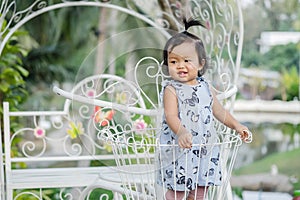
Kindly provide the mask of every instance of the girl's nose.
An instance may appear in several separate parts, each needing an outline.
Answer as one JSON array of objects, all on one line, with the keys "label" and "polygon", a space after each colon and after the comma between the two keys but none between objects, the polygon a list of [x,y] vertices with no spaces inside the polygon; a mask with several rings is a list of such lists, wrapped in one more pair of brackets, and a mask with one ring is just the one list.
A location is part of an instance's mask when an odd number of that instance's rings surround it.
[{"label": "girl's nose", "polygon": [[177,68],[178,69],[183,69],[184,68],[184,64],[182,63],[178,63]]}]

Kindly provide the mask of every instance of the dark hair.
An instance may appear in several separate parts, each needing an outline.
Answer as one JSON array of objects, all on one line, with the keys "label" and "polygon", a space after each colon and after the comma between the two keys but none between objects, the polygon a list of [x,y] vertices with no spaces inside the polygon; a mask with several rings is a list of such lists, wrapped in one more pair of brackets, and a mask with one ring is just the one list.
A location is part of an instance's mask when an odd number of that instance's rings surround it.
[{"label": "dark hair", "polygon": [[199,61],[200,64],[202,59],[205,59],[205,64],[202,69],[203,70],[199,70],[198,75],[200,77],[204,74],[208,67],[208,65],[205,48],[203,43],[201,39],[195,35],[188,32],[187,30],[192,26],[200,26],[205,27],[201,22],[193,19],[190,19],[188,22],[185,18],[183,21],[184,22],[185,30],[174,35],[166,42],[163,53],[163,65],[167,66],[168,64],[168,54],[177,46],[185,42],[189,42],[194,43],[196,52],[197,52],[198,57]]}]

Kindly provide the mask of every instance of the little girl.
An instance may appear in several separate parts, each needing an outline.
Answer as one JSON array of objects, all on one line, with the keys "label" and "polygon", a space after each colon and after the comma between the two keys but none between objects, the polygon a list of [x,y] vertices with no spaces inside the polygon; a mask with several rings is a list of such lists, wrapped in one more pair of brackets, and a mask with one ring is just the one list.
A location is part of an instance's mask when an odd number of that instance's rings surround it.
[{"label": "little girl", "polygon": [[[202,76],[205,72],[208,66],[206,58],[206,53],[201,39],[187,31],[190,26],[198,25],[202,26],[200,22],[193,20],[185,21],[185,31],[176,34],[169,39],[165,46],[163,55],[164,59],[164,64],[167,68],[171,79],[163,82],[161,96],[164,109],[164,113],[161,132],[159,136],[161,146],[159,160],[160,169],[158,183],[168,189],[165,195],[166,200],[181,200],[186,197],[188,200],[192,199],[203,200],[208,186],[213,185],[220,185],[222,180],[221,167],[218,162],[220,154],[218,147],[213,145],[195,145],[198,144],[212,144],[216,142],[217,134],[213,122],[213,116],[230,128],[235,129],[240,135],[242,140],[246,140],[248,136],[248,128],[240,123],[226,110],[222,106],[206,81]],[[179,145],[174,148],[170,147],[173,143]]]}]

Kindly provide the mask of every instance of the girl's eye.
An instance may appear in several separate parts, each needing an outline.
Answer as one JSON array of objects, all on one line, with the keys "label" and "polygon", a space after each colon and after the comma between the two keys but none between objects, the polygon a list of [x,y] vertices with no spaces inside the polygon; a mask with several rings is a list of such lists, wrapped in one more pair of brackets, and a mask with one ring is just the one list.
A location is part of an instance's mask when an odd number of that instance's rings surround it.
[{"label": "girl's eye", "polygon": [[176,64],[178,62],[174,61],[170,61],[171,64]]},{"label": "girl's eye", "polygon": [[184,61],[187,63],[192,61],[188,59],[187,59]]}]

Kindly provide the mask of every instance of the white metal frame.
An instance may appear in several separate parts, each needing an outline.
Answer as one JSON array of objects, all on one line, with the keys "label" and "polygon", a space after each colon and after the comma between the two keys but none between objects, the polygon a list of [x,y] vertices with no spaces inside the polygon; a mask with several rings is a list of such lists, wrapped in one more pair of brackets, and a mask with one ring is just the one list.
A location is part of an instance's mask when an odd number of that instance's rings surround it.
[{"label": "white metal frame", "polygon": [[[134,82],[128,81],[124,79],[120,78],[120,84],[128,82],[135,87],[131,97],[135,100],[135,96],[152,102],[150,107],[141,107],[134,104],[123,103],[111,101],[105,101],[92,99],[83,94],[88,93],[83,90],[82,94],[76,94],[62,90],[56,87],[52,90],[58,94],[67,98],[73,103],[79,103],[86,105],[100,106],[104,109],[112,109],[123,114],[130,116],[129,121],[119,123],[115,122],[104,129],[99,129],[95,128],[97,133],[97,138],[108,141],[112,147],[117,166],[116,171],[101,174],[98,180],[83,191],[82,196],[87,195],[89,191],[95,188],[100,187],[103,180],[123,185],[123,191],[118,190],[118,192],[124,193],[128,199],[160,199],[164,197],[158,196],[155,184],[153,164],[153,160],[155,157],[154,153],[146,151],[142,153],[132,153],[132,149],[138,148],[143,149],[158,149],[161,147],[155,138],[157,133],[160,129],[159,123],[161,114],[160,105],[156,105],[153,101],[142,88],[143,84],[138,82],[139,77],[138,69],[143,68],[144,75],[149,76],[149,70],[157,70],[157,73],[154,73],[157,78],[153,87],[158,91],[160,90],[159,86],[161,81],[166,77],[163,73],[159,65],[153,68],[153,65],[146,66],[137,64],[135,67]],[[207,198],[216,199],[232,199],[231,194],[231,190],[229,180],[236,156],[239,147],[242,143],[241,139],[231,130],[220,124],[216,123],[219,140],[219,142],[210,145],[219,146],[222,150],[222,157],[224,181],[221,187],[212,187]],[[131,118],[137,118],[142,119],[151,117],[151,126],[143,129],[141,134],[135,128]],[[118,86],[112,83],[110,89],[111,92],[117,90]],[[121,91],[125,94],[131,93],[123,89]],[[135,134],[141,140],[135,141]],[[132,189],[130,187],[142,189],[141,191]],[[221,98],[230,94],[225,94],[218,97]],[[127,165],[132,162],[139,164]],[[91,87],[85,90],[95,89]],[[110,77],[113,75],[104,75]],[[118,129],[116,132],[116,123]],[[249,141],[252,141],[250,135]],[[148,59],[155,59],[149,57]],[[130,142],[132,139],[134,142]]]},{"label": "white metal frame", "polygon": [[[210,0],[189,0],[186,9],[191,16],[198,17],[204,21],[207,25],[207,30],[199,29],[193,29],[193,32],[201,37],[206,45],[208,55],[211,59],[211,64],[212,68],[206,73],[209,80],[214,80],[212,83],[220,99],[225,100],[231,104],[231,109],[234,102],[242,52],[243,34],[243,19],[239,0],[232,1],[220,0],[216,1]],[[26,180],[30,180],[38,187],[38,178],[47,178],[47,174],[51,174],[55,177],[64,175],[65,180],[58,182],[45,182],[43,187],[50,187],[61,186],[62,182],[69,183],[67,186],[80,186],[71,181],[74,176],[66,176],[64,169],[55,173],[55,170],[47,169],[40,173],[36,170],[28,170],[28,174],[12,170],[10,162],[19,160],[14,158],[10,159],[10,140],[9,138],[11,117],[24,117],[46,115],[46,116],[57,115],[64,117],[70,117],[70,107],[79,102],[86,104],[83,109],[86,105],[108,107],[134,113],[137,115],[146,115],[151,116],[157,114],[159,105],[152,102],[151,108],[146,108],[142,103],[138,105],[126,105],[104,100],[88,98],[76,93],[83,83],[79,83],[71,93],[55,88],[55,92],[72,100],[66,100],[64,111],[29,111],[13,112],[9,111],[8,104],[4,104],[4,132],[5,138],[4,142],[5,146],[5,184],[8,195],[7,200],[12,198],[12,189],[17,188],[24,188],[28,186]],[[113,9],[133,16],[145,22],[156,29],[163,34],[166,38],[171,37],[168,30],[169,24],[162,16],[167,16],[174,21],[178,29],[182,30],[182,25],[178,20],[178,16],[183,15],[182,11],[175,5],[168,4],[173,13],[166,13],[159,11],[161,15],[153,16],[142,15],[130,7],[130,0],[126,0],[128,7],[121,7],[109,1],[93,0],[73,1],[62,0],[52,5],[47,5],[46,1],[40,0],[34,1],[29,7],[22,10],[17,10],[15,1],[3,0],[0,6],[0,27],[3,27],[4,20],[9,13],[11,17],[8,20],[8,26],[0,32],[0,57],[5,45],[16,30],[35,17],[47,12],[65,7],[84,6],[93,6]],[[139,95],[139,102],[146,101],[151,102],[152,100],[143,90],[137,79],[132,83],[122,79],[123,82],[132,86]],[[159,71],[154,76],[150,74],[144,73],[149,77],[154,77],[158,83],[166,77]],[[26,161],[35,162],[39,161],[43,162],[50,158],[42,156],[38,158],[26,158]],[[104,181],[104,185],[110,188],[110,186],[114,187],[117,192],[122,192],[121,184],[115,185]],[[155,62],[158,67],[161,63],[154,58],[147,57],[141,58],[135,69],[139,67],[139,63],[145,59],[150,59]],[[61,161],[71,160],[74,159],[66,156],[57,159]],[[86,156],[78,159],[86,160],[95,159],[93,156]],[[108,75],[104,75],[100,79],[111,78],[114,76]],[[80,171],[79,168],[72,168],[73,172]],[[101,159],[107,159],[109,158],[101,155]],[[20,181],[15,186],[15,181]],[[231,55],[234,50],[235,56]],[[99,186],[99,182],[97,182],[97,187]],[[32,178],[36,175],[36,179]]]},{"label": "white metal frame", "polygon": [[[18,112],[9,111],[9,104],[6,102],[3,103],[4,113],[4,137],[5,159],[5,189],[6,195],[5,199],[13,199],[13,191],[17,189],[40,189],[39,195],[29,191],[19,193],[14,199],[25,194],[30,194],[40,199],[42,198],[42,192],[43,188],[61,188],[60,193],[62,199],[67,197],[74,198],[81,193],[81,187],[85,187],[91,185],[98,177],[99,173],[111,172],[115,168],[106,166],[100,167],[79,166],[67,167],[57,167],[53,168],[45,167],[39,164],[50,162],[59,163],[63,163],[67,161],[74,161],[79,162],[83,161],[104,160],[109,160],[113,159],[113,155],[100,155],[96,152],[104,148],[91,134],[86,132],[82,133],[76,142],[66,132],[66,126],[69,121],[74,121],[69,110],[70,103],[67,99],[65,106],[65,111],[16,111]],[[105,76],[100,75],[89,78],[75,86],[73,92],[81,92],[81,89],[92,82],[96,83],[102,80]],[[10,129],[12,120],[18,120],[27,119],[34,123],[24,124],[22,127],[11,134]],[[12,148],[16,145],[15,141],[19,137],[23,137],[24,143],[18,144],[18,154],[12,156]],[[53,148],[53,143],[64,148],[59,154],[51,154],[46,150]],[[101,184],[103,189],[109,189],[113,188],[118,189],[118,185],[103,181]],[[46,134],[42,137],[34,137],[34,130],[38,127],[46,131]],[[11,164],[24,163],[30,165],[25,169],[14,169]],[[50,135],[52,128],[62,133],[59,137],[54,137]],[[44,128],[40,119],[44,119],[44,122],[49,122],[51,129]],[[74,194],[70,193],[64,188],[73,187],[78,191]],[[109,82],[116,81],[113,76],[109,76]],[[80,116],[86,118],[86,113],[81,113]],[[87,109],[87,106],[82,106],[82,109]],[[134,89],[129,84],[129,88]],[[120,78],[116,77],[118,82]],[[142,101],[140,105],[144,105]],[[85,119],[82,119],[83,124]]]}]

